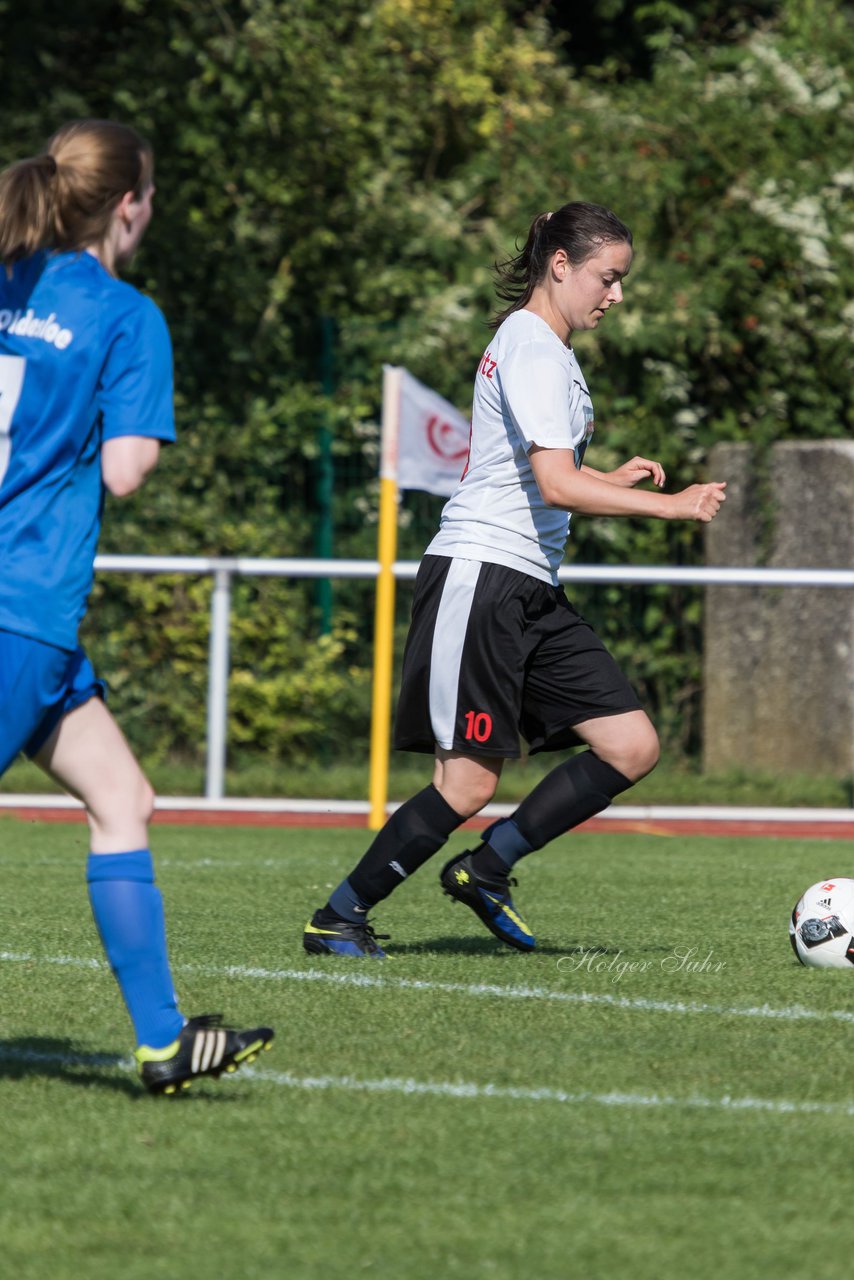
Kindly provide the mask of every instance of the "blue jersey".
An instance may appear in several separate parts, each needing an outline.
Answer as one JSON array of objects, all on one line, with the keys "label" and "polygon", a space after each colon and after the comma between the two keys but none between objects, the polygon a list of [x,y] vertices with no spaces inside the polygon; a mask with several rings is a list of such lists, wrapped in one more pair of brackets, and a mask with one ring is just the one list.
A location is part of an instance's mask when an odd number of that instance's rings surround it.
[{"label": "blue jersey", "polygon": [[174,441],[171,344],[165,320],[155,304],[131,286],[112,277],[93,255],[86,252],[34,256],[16,265],[10,279],[0,266],[0,628],[73,650],[91,587],[104,498],[100,453],[102,442],[119,436],[142,436]]}]

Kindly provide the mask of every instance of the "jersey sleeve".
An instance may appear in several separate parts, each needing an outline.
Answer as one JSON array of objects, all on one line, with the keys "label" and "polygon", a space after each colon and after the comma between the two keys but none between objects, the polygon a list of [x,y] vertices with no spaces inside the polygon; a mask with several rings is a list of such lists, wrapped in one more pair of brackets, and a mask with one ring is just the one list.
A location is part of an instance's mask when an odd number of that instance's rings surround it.
[{"label": "jersey sleeve", "polygon": [[573,409],[574,385],[565,366],[547,351],[539,350],[535,344],[519,344],[500,367],[501,386],[506,407],[526,451],[535,445],[542,447],[572,449],[583,432],[583,419],[576,423]]},{"label": "jersey sleeve", "polygon": [[125,436],[141,436],[171,442],[175,439],[173,395],[173,361],[170,335],[163,315],[152,299],[136,294],[137,304],[122,315],[108,340],[108,348],[98,387],[98,400],[102,421],[102,440]]}]

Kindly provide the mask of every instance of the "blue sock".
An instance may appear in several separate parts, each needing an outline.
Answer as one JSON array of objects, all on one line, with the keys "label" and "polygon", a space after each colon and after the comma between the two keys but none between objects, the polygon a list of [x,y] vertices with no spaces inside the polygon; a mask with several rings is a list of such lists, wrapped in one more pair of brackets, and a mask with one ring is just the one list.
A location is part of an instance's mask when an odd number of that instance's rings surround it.
[{"label": "blue sock", "polygon": [[177,1038],[185,1022],[178,1009],[168,961],[164,916],[161,895],[154,883],[153,861],[148,848],[119,854],[90,854],[87,863],[87,879],[91,906],[105,952],[122,993],[135,1029],[138,1044],[163,1049]]},{"label": "blue sock", "polygon": [[516,862],[532,850],[532,846],[519,830],[512,818],[504,818],[498,820],[482,833],[481,839],[484,844],[489,846],[508,869],[514,866]]},{"label": "blue sock", "polygon": [[364,923],[369,907],[373,905],[368,903],[357,894],[352,888],[349,879],[345,879],[332,893],[328,902],[328,907],[340,917],[354,923]]}]

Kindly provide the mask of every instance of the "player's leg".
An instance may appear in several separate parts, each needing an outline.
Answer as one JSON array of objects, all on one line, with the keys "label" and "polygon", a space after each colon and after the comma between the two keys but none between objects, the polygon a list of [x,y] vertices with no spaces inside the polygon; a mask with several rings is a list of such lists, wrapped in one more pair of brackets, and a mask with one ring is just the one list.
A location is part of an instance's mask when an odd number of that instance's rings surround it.
[{"label": "player's leg", "polygon": [[574,726],[575,734],[591,748],[557,765],[534,789],[509,818],[500,820],[484,833],[482,849],[477,852],[475,864],[482,872],[496,874],[503,867],[505,874],[524,856],[543,847],[556,837],[572,829],[609,806],[614,799],[651,771],[658,759],[658,738],[645,712],[637,710],[589,721]]},{"label": "player's leg", "polygon": [[400,882],[413,874],[438,850],[461,823],[478,812],[494,795],[503,761],[471,756],[437,747],[432,784],[418,793],[394,812],[365,855],[350,874],[349,883],[356,897],[356,912],[361,914],[391,894]]},{"label": "player's leg", "polygon": [[[538,643],[539,628],[554,610],[553,588],[547,583],[502,566],[488,565],[483,566],[483,592],[476,617],[480,656],[466,706],[473,707],[457,730],[501,749],[507,758],[518,756],[521,718],[532,657]],[[476,865],[469,850],[450,858],[440,873],[440,883],[449,897],[470,907],[497,938],[520,951],[531,951],[535,946],[534,934],[511,898],[512,882],[505,866]],[[493,706],[499,710],[496,718],[491,715]]]},{"label": "player's leg", "polygon": [[393,813],[356,866],[309,922],[304,933],[304,948],[312,954],[332,953],[353,956],[383,954],[367,921],[367,914],[444,845],[455,829],[493,797],[505,756],[518,754],[518,698],[521,694],[521,678],[494,681],[496,633],[488,624],[495,566],[428,555],[420,567],[413,604],[412,620],[405,650],[395,732],[396,748],[435,753],[433,781]]},{"label": "player's leg", "polygon": [[519,860],[598,813],[654,767],[659,751],[656,732],[622,672],[594,633],[560,592],[556,594],[557,609],[531,628],[536,645],[531,662],[523,712],[523,729],[533,751],[555,749],[586,742],[590,748],[557,765],[532,791],[509,818],[500,819],[484,832],[482,845],[471,854],[471,869],[480,877],[500,884]]},{"label": "player's leg", "polygon": [[469,757],[437,747],[433,782],[395,810],[346,879],[334,890],[324,908],[315,913],[304,934],[304,947],[312,954],[329,953],[352,956],[382,956],[367,914],[434,855],[463,821],[481,809],[493,796],[503,761]]},{"label": "player's leg", "polygon": [[[104,949],[134,1025],[141,1076],[149,1089],[172,1092],[195,1076],[233,1070],[271,1042],[273,1032],[263,1027],[244,1032],[221,1027],[216,1017],[186,1020],[179,1010],[169,965],[163,905],[148,844],[148,823],[153,809],[153,793],[122,733],[100,697],[93,696],[64,714],[32,758],[85,806],[90,828],[90,852],[87,869],[90,903]],[[77,698],[83,678],[76,673]]]},{"label": "player's leg", "polygon": [[[492,933],[502,941],[519,950],[530,951],[536,945],[533,932],[520,914],[511,897],[511,881],[503,865],[496,874],[473,865],[471,851],[465,851],[455,855],[445,864],[440,874],[440,882],[449,897],[470,907]],[[461,804],[466,796],[471,796],[478,784],[475,768],[480,770],[478,798],[481,802],[471,813],[477,812],[492,798],[503,762],[446,755],[444,759],[437,756],[435,777],[447,795]]]},{"label": "player's leg", "polygon": [[479,848],[459,856],[444,868],[440,878],[446,893],[469,904],[497,937],[519,950],[528,951],[536,945],[533,932],[509,894],[516,881],[509,873],[519,860],[607,807],[615,796],[625,790],[652,768],[657,758],[657,740],[654,729],[643,711],[633,711],[574,726],[578,737],[590,743],[592,748],[555,767],[532,791],[509,818],[500,819],[484,832]]},{"label": "player's leg", "polygon": [[[348,878],[356,920],[391,894],[402,881],[416,872],[446,841],[461,823],[478,812],[493,796],[504,761],[468,756],[437,747],[432,783],[401,806],[394,812]],[[338,901],[334,894],[330,904],[336,910]],[[339,904],[345,908],[350,905],[348,900]]]},{"label": "player's leg", "polygon": [[87,867],[90,903],[101,939],[131,1016],[138,1043],[159,1050],[174,1042],[186,1021],[178,1010],[168,960],[163,906],[148,845],[148,824],[153,808],[153,793],[116,722],[100,698],[94,697],[65,714],[33,758],[43,769],[85,805],[90,831],[90,851]]},{"label": "player's leg", "polygon": [[153,811],[154,794],[122,732],[101,698],[93,696],[64,715],[45,742],[34,755],[35,761],[70,793],[84,803],[90,830],[90,850],[96,855],[119,854],[129,849],[147,847],[148,825]]}]

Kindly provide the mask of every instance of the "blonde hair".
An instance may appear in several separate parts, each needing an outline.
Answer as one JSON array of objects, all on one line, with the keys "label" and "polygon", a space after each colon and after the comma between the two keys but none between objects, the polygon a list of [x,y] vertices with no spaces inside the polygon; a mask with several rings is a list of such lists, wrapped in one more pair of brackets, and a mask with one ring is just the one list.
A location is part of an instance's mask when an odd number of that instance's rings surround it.
[{"label": "blonde hair", "polygon": [[85,119],[64,124],[50,139],[45,153],[15,163],[0,173],[0,263],[9,264],[47,247],[71,252],[102,243],[106,236],[115,207],[128,191],[139,200],[153,179],[153,154],[149,145],[129,126],[105,120]]}]

